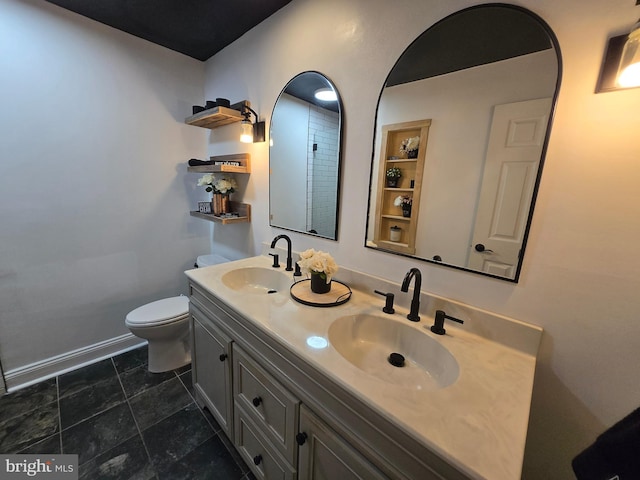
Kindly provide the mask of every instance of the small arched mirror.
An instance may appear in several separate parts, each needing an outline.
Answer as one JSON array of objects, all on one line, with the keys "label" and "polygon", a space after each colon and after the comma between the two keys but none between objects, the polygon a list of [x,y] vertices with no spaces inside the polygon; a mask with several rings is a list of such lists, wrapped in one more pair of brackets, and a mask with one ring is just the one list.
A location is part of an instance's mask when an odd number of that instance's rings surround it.
[{"label": "small arched mirror", "polygon": [[553,32],[539,17],[524,8],[503,4],[487,4],[471,7],[448,16],[425,31],[403,53],[389,74],[381,93],[377,110],[366,241],[368,247],[515,282],[519,276],[546,148],[554,105],[560,81],[560,55]]},{"label": "small arched mirror", "polygon": [[342,124],[342,106],[338,91],[330,80],[319,72],[308,71],[298,75],[289,81],[278,97],[272,114],[270,128],[270,195],[270,225],[276,227],[337,240]]}]

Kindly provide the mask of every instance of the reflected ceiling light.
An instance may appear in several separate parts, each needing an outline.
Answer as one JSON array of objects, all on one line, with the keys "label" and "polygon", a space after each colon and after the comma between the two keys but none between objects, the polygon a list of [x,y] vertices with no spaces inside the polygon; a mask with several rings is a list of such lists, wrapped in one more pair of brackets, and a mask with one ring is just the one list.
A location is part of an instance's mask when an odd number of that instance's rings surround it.
[{"label": "reflected ceiling light", "polygon": [[[241,122],[241,130],[240,141],[243,143],[253,143],[265,141],[265,121],[258,121],[258,116],[256,112],[247,105],[243,104],[241,114],[245,117]],[[255,123],[251,123],[251,114],[255,115]]]},{"label": "reflected ceiling light", "polygon": [[629,34],[623,48],[617,74],[617,84],[622,88],[636,87],[640,86],[640,19],[634,26],[632,30]]},{"label": "reflected ceiling light", "polygon": [[314,95],[316,99],[323,101],[337,101],[337,95],[335,91],[331,88],[325,87],[326,88],[321,88],[315,91]]},{"label": "reflected ceiling light", "polygon": [[307,338],[306,342],[309,347],[316,349],[322,349],[327,347],[328,346],[328,342],[326,338],[318,336],[311,336]]}]

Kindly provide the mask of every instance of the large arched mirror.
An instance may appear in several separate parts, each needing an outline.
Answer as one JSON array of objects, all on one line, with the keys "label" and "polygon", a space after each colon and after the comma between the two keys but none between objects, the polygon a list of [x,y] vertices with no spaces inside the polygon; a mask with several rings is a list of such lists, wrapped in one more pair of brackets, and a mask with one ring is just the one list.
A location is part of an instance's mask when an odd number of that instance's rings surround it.
[{"label": "large arched mirror", "polygon": [[279,95],[272,114],[270,129],[270,225],[286,229],[337,240],[342,120],[342,106],[337,90],[330,80],[320,73],[310,71],[299,74],[288,83]]},{"label": "large arched mirror", "polygon": [[519,276],[541,172],[556,97],[560,81],[560,56],[556,39],[548,26],[539,17],[525,9],[505,4],[486,4],[472,7],[453,14],[430,27],[407,48],[388,75],[380,96],[377,110],[366,241],[368,247],[516,282]]}]

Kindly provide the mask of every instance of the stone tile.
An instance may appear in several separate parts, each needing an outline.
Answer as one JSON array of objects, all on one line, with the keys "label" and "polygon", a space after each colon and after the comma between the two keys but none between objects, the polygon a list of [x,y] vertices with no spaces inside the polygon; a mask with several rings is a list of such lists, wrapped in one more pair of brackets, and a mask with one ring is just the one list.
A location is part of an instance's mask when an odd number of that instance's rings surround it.
[{"label": "stone tile", "polygon": [[188,391],[191,396],[195,399],[195,392],[193,387],[192,374],[191,370],[189,370],[178,377]]},{"label": "stone tile", "polygon": [[127,398],[130,398],[152,387],[177,377],[173,371],[158,373],[152,373],[148,371],[146,366],[136,368],[129,370],[119,375]]},{"label": "stone tile", "polygon": [[180,375],[191,370],[191,363],[177,369],[172,370],[177,374],[175,375]]},{"label": "stone tile", "polygon": [[201,408],[201,411],[204,416],[210,425],[212,427],[213,431],[217,433],[221,431],[222,429],[217,421],[213,416],[207,407],[203,408]]},{"label": "stone tile", "polygon": [[61,398],[59,403],[61,420],[61,428],[65,429],[125,401],[124,394],[119,380],[116,375],[106,380],[90,385],[79,391]]},{"label": "stone tile", "polygon": [[138,433],[133,417],[127,403],[122,403],[110,409],[62,431],[62,445],[64,454],[79,454],[79,464],[83,464],[93,458],[110,450]]},{"label": "stone tile", "polygon": [[135,396],[129,399],[129,403],[139,427],[142,430],[164,419],[193,402],[192,398],[180,380],[176,376],[174,378],[152,388],[150,388]]},{"label": "stone tile", "polygon": [[139,348],[125,352],[112,358],[118,373],[122,373],[132,369],[148,365],[148,347],[146,345]]},{"label": "stone tile", "polygon": [[17,453],[24,454],[61,454],[61,440],[60,433],[57,433],[47,438],[26,448]]},{"label": "stone tile", "polygon": [[142,435],[153,464],[157,471],[164,471],[172,464],[181,459],[204,442],[213,436],[213,431],[195,404],[191,404],[164,420],[142,431]]},{"label": "stone tile", "polygon": [[19,416],[11,418],[0,424],[0,452],[7,454],[12,453],[16,453],[58,432],[59,420],[57,402],[53,402]]},{"label": "stone tile", "polygon": [[239,467],[231,456],[218,436],[214,436],[190,452],[179,460],[158,473],[159,480],[239,480],[244,476],[245,472]]},{"label": "stone tile", "polygon": [[111,378],[117,375],[115,368],[111,359],[106,359],[101,361],[81,368],[62,375],[58,377],[59,389],[59,394],[60,398],[76,393],[94,384]]},{"label": "stone tile", "polygon": [[52,378],[24,388],[6,395],[0,396],[0,424],[9,419],[26,413],[30,411],[57,400],[57,386],[56,379]]},{"label": "stone tile", "polygon": [[114,480],[118,479],[139,480],[150,480],[155,478],[155,472],[151,465],[142,441],[139,435],[136,435],[106,452],[95,457],[91,460],[79,466],[79,480]]}]

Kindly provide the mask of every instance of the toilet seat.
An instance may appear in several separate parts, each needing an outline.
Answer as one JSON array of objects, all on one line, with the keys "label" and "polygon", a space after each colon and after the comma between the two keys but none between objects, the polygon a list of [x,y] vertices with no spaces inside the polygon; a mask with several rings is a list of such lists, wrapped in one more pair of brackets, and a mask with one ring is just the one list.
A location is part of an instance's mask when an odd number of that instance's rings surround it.
[{"label": "toilet seat", "polygon": [[189,306],[189,300],[187,296],[180,296],[167,298],[149,303],[135,309],[126,315],[125,324],[136,327],[153,327],[160,326],[179,321],[188,318]]}]

